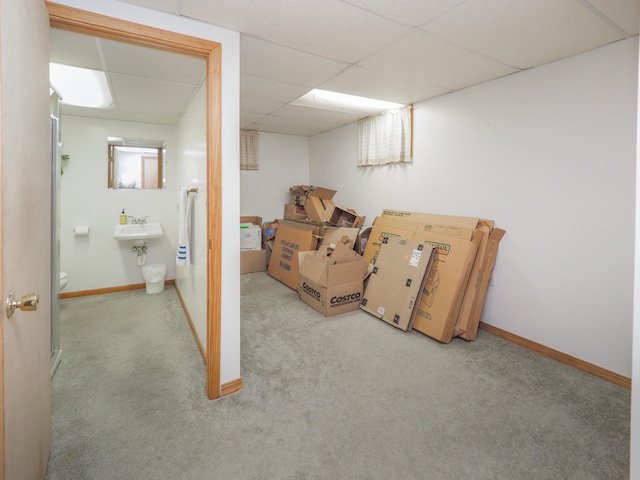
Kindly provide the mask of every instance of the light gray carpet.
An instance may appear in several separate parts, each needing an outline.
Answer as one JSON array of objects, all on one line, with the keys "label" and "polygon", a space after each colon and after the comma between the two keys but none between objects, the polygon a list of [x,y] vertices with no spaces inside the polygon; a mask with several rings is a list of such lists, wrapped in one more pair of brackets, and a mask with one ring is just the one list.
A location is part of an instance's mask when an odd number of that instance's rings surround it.
[{"label": "light gray carpet", "polygon": [[219,400],[208,402],[204,390],[204,366],[173,288],[156,295],[147,295],[144,290],[64,300],[61,307],[62,362],[53,380],[53,446],[47,480],[93,479],[457,479],[546,479],[628,479],[630,391],[528,351],[481,331],[475,343],[457,339],[445,346],[418,333],[405,334],[361,311],[326,319],[300,301],[296,292],[262,273],[242,276],[242,373],[244,390]]}]

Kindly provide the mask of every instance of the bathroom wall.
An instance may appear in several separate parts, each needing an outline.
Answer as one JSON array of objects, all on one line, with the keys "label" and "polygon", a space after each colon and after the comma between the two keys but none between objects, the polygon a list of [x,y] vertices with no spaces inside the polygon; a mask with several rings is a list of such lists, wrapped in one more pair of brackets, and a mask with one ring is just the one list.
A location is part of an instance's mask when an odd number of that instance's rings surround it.
[{"label": "bathroom wall", "polygon": [[305,137],[259,132],[259,145],[260,165],[259,170],[255,171],[244,170],[240,171],[241,188],[240,193],[240,204],[241,214],[247,216],[260,216],[266,222],[283,216],[283,204],[289,201],[289,186],[309,183],[309,139]]},{"label": "bathroom wall", "polygon": [[[221,125],[222,135],[222,233],[222,273],[220,378],[222,384],[238,379],[240,375],[240,290],[239,265],[240,261],[238,220],[239,214],[239,175],[238,171],[239,157],[239,60],[240,38],[239,33],[177,15],[137,6],[114,0],[102,0],[98,2],[88,2],[84,0],[51,0],[56,3],[169,31],[217,42],[222,45],[221,90],[224,94],[221,99],[222,107]],[[170,195],[173,206],[173,215],[176,216],[175,192]],[[203,284],[196,287],[200,289],[206,288],[206,281],[202,279]]]},{"label": "bathroom wall", "polygon": [[[190,246],[191,263],[187,266],[176,266],[176,285],[187,307],[201,346],[206,351],[207,285],[206,279],[207,269],[207,187],[206,150],[206,90],[203,85],[198,91],[177,127],[178,142],[177,157],[177,186],[173,191],[176,201],[176,213],[179,205],[178,190],[182,187],[198,187],[198,194],[191,193],[192,209],[192,232]],[[175,236],[177,240],[179,233],[179,221],[176,223]],[[175,266],[175,249],[172,264]]]},{"label": "bathroom wall", "polygon": [[357,168],[357,125],[351,125],[311,138],[311,183],[337,189],[336,202],[366,215],[369,222],[385,208],[491,218],[508,233],[502,241],[482,320],[492,325],[630,378],[631,374],[636,147],[638,38],[634,37],[557,62],[416,104],[414,122],[414,156],[412,164],[370,168]]},{"label": "bathroom wall", "polygon": [[[70,155],[70,159],[62,162],[64,172],[61,177],[60,208],[60,270],[69,273],[69,281],[65,293],[70,292],[144,283],[136,256],[130,249],[130,245],[113,239],[114,229],[119,220],[119,215],[124,207],[126,214],[137,217],[150,216],[150,221],[157,221],[161,223],[165,232],[164,238],[147,240],[148,249],[146,263],[167,263],[167,278],[175,278],[174,244],[176,219],[175,199],[177,143],[175,127],[62,115],[61,122],[63,147],[62,154]],[[115,190],[107,188],[107,136],[131,137],[166,141],[167,147],[166,164],[166,188],[159,190]],[[74,235],[74,226],[89,226],[89,236],[81,237]]]}]

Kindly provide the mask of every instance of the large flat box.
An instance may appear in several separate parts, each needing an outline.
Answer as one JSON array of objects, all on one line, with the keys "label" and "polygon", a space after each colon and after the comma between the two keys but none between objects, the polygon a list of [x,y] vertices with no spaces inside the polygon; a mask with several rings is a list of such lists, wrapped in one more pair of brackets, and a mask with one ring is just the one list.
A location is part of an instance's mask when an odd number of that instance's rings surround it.
[{"label": "large flat box", "polygon": [[370,264],[353,250],[353,242],[347,241],[346,243],[340,242],[333,247],[328,244],[323,244],[317,251],[299,252],[299,292],[301,300],[327,317],[333,316],[351,311],[358,310],[362,296],[364,279]]},{"label": "large flat box", "polygon": [[413,327],[416,330],[444,343],[449,343],[453,337],[464,295],[478,247],[482,239],[482,232],[471,227],[478,219],[461,220],[459,225],[446,225],[454,220],[444,219],[445,215],[416,214],[412,215],[385,215],[375,218],[363,257],[375,265],[383,239],[398,238],[415,240],[428,243],[436,249],[435,259],[423,291]]},{"label": "large flat box", "polygon": [[299,286],[299,272],[298,253],[304,251],[315,250],[317,246],[319,235],[319,227],[311,224],[289,221],[279,221],[268,267],[268,274],[293,289],[297,290]]},{"label": "large flat box", "polygon": [[428,274],[432,267],[435,256],[435,249],[431,245],[412,240],[395,237],[389,239],[382,244],[376,263],[369,277],[360,308],[391,325],[404,331],[412,331],[418,306]]},{"label": "large flat box", "polygon": [[423,233],[416,235],[416,240],[426,242],[435,247],[436,251],[435,259],[421,297],[414,323],[414,329],[444,343],[449,343],[454,335],[455,328],[473,263],[474,263],[478,246],[482,239],[482,232],[479,231],[469,240],[428,233]]}]

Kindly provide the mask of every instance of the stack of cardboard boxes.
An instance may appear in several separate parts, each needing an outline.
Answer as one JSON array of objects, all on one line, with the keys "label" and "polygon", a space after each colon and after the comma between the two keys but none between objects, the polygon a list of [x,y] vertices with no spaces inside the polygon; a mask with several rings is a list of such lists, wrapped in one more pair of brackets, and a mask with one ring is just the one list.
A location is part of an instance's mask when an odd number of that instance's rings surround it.
[{"label": "stack of cardboard boxes", "polygon": [[353,211],[340,208],[333,204],[332,199],[337,191],[319,187],[301,185],[290,188],[290,202],[284,206],[284,220],[277,222],[268,269],[269,275],[294,289],[299,289],[299,262],[298,253],[317,250],[320,246],[340,243],[343,236],[347,237],[353,247],[364,220]]},{"label": "stack of cardboard boxes", "polygon": [[[365,219],[352,210],[339,208],[331,201],[337,191],[319,187],[299,185],[290,188],[290,202],[284,207],[284,219],[262,224],[260,217],[242,217],[240,222],[263,226],[259,250],[242,251],[244,274],[251,255],[257,266],[250,271],[268,271],[269,275],[299,292],[302,300],[326,316],[332,316],[359,308],[404,331],[416,330],[443,343],[449,343],[454,337],[475,340],[486,293],[496,258],[499,243],[506,231],[494,227],[493,220],[384,209],[369,228],[361,229]],[[257,231],[250,225],[241,225],[242,235],[255,237]],[[257,248],[254,237],[251,241],[252,248]]]}]

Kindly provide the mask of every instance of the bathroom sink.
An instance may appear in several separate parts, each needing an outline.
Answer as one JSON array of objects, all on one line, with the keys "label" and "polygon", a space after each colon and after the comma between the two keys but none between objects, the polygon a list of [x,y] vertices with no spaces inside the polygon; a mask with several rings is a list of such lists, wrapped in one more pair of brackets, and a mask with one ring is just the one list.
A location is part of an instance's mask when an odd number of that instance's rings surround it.
[{"label": "bathroom sink", "polygon": [[161,224],[156,222],[150,222],[143,224],[119,224],[115,226],[114,238],[120,241],[135,240],[142,240],[161,237],[163,233]]}]

